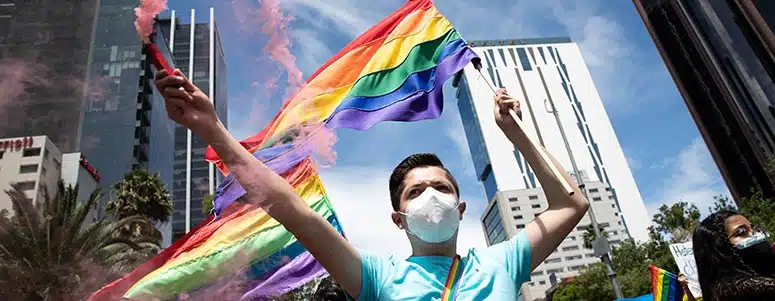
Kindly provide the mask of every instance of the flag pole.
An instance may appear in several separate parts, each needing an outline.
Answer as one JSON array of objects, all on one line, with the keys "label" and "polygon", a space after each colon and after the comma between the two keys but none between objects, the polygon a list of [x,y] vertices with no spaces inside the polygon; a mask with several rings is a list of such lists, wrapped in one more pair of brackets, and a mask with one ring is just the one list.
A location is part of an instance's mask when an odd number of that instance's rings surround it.
[{"label": "flag pole", "polygon": [[[535,148],[538,153],[540,157],[549,168],[561,184],[565,190],[567,194],[572,196],[575,193],[572,187],[568,182],[564,175],[558,170],[554,163],[548,155],[545,149],[529,135],[526,135],[528,142]],[[525,127],[520,118],[513,109],[509,109],[509,113],[514,120],[516,124],[518,129],[524,131]],[[494,94],[497,93],[493,86],[484,77],[481,70],[481,66],[477,66],[476,68],[480,75]]]}]

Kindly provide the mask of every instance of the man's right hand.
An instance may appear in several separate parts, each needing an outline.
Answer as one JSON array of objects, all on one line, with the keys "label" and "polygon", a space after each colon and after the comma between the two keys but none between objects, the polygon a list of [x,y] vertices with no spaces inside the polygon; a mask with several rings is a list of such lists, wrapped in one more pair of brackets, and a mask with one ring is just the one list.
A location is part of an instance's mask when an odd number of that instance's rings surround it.
[{"label": "man's right hand", "polygon": [[184,76],[180,70],[176,69],[174,75],[169,75],[165,69],[157,72],[155,79],[155,86],[161,93],[165,100],[167,113],[169,118],[196,133],[208,141],[219,127],[220,120],[219,120],[214,107],[209,97]]}]

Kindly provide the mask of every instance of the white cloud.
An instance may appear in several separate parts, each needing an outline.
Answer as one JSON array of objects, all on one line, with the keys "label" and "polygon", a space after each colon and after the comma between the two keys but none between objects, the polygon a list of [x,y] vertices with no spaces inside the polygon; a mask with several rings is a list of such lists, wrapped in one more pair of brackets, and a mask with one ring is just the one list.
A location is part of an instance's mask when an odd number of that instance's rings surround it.
[{"label": "white cloud", "polygon": [[632,171],[634,171],[639,169],[642,167],[642,163],[635,157],[631,155],[626,155],[626,160],[629,167]]},{"label": "white cloud", "polygon": [[[401,258],[411,255],[411,248],[405,233],[394,225],[390,217],[392,210],[388,190],[388,180],[391,170],[372,168],[345,168],[334,167],[322,170],[321,175],[328,195],[336,210],[349,241],[358,248],[368,250],[382,256],[396,255]],[[475,209],[470,213],[466,213],[460,227],[458,239],[458,251],[463,255],[468,248],[486,246],[479,220],[480,212]],[[478,203],[469,201],[468,203]]]},{"label": "white cloud", "polygon": [[707,212],[713,201],[715,196],[723,195],[730,196],[728,191],[705,144],[701,138],[697,137],[691,144],[686,147],[675,157],[666,161],[664,165],[671,168],[671,174],[664,182],[663,186],[656,194],[655,201],[647,204],[649,214],[654,214],[661,205],[685,201],[693,203],[703,212]]},{"label": "white cloud", "polygon": [[382,14],[389,11],[398,7],[398,6],[392,8],[385,5],[380,5],[371,1],[341,0],[329,0],[325,1],[315,0],[283,0],[282,5],[289,8],[297,18],[313,23],[320,29],[330,31],[331,27],[326,25],[331,23],[339,30],[352,37],[357,36],[374,24],[378,20],[380,20],[386,16]]}]

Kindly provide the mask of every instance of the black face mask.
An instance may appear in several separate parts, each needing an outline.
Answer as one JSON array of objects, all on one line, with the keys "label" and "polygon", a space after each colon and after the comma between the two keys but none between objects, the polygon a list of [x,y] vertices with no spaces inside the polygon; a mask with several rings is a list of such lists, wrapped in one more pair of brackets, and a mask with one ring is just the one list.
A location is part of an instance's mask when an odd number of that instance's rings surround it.
[{"label": "black face mask", "polygon": [[775,252],[774,254],[768,241],[766,240],[741,250],[739,250],[741,257],[746,264],[759,274],[763,276],[773,276],[775,273]]}]

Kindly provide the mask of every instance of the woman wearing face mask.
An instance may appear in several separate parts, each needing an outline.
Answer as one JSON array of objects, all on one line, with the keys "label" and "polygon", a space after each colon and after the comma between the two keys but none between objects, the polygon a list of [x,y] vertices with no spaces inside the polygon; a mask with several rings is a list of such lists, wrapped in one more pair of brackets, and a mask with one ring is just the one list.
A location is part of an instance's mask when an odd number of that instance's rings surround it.
[{"label": "woman wearing face mask", "polygon": [[708,301],[763,300],[775,300],[775,257],[768,241],[768,234],[752,225],[748,219],[736,212],[730,211],[721,211],[713,214],[702,221],[694,230],[693,239],[694,252],[703,299]]}]

